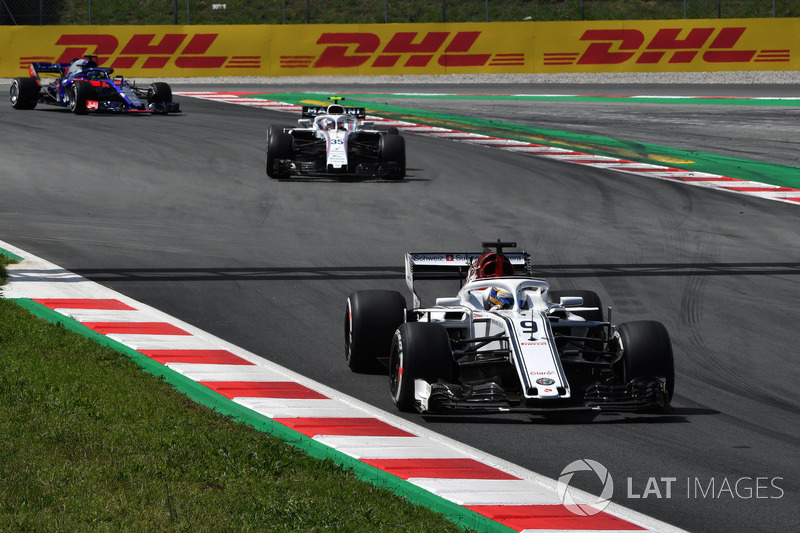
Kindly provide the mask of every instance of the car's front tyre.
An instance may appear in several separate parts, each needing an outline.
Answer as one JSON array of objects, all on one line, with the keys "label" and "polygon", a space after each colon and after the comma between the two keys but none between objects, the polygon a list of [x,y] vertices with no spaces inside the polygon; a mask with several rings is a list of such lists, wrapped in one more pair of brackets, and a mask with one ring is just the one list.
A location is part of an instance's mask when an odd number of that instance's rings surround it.
[{"label": "car's front tyre", "polygon": [[394,180],[400,180],[404,178],[406,173],[406,159],[405,142],[403,137],[399,135],[387,134],[380,136],[379,145],[380,162],[383,167],[389,169],[386,178]]},{"label": "car's front tyre", "polygon": [[277,170],[276,165],[279,160],[294,160],[294,140],[291,134],[271,128],[269,132],[267,141],[266,164],[266,174],[271,178],[276,179],[286,177],[286,174]]},{"label": "car's front tyre", "polygon": [[634,379],[642,377],[658,377],[666,379],[666,391],[665,406],[669,404],[673,396],[675,384],[674,361],[671,341],[668,331],[662,323],[655,321],[644,320],[624,323],[615,328],[623,355],[623,383],[629,383]]},{"label": "car's front tyre", "polygon": [[89,82],[81,81],[74,81],[70,86],[68,90],[68,106],[71,112],[77,115],[83,115],[88,114],[87,101],[94,98],[94,90]]},{"label": "car's front tyre", "polygon": [[415,379],[421,379],[432,383],[440,379],[449,382],[451,378],[452,354],[449,338],[447,331],[442,325],[428,322],[409,322],[401,325],[397,330],[392,341],[389,364],[390,368],[390,392],[394,402],[401,411],[413,411],[415,406]]},{"label": "car's front tyre", "polygon": [[172,93],[170,85],[164,82],[152,82],[148,88],[147,97],[148,104],[159,103],[168,103],[172,102]]}]

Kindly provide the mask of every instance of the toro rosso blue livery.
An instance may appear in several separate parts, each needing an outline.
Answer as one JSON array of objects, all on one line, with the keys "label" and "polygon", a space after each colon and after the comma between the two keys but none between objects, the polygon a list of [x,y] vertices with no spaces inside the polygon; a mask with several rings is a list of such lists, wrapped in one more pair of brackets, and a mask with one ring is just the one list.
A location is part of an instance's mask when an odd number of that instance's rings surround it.
[{"label": "toro rosso blue livery", "polygon": [[[120,75],[112,77],[114,69],[97,67],[96,56],[88,55],[81,59],[75,59],[69,63],[32,63],[29,68],[30,77],[18,77],[13,80],[10,90],[10,99],[13,109],[33,109],[40,103],[54,105],[66,108],[76,114],[85,114],[96,111],[101,112],[164,114],[180,112],[179,104],[172,101],[171,87],[165,82],[152,82],[147,89],[140,89]],[[43,79],[53,81],[43,84]]]}]

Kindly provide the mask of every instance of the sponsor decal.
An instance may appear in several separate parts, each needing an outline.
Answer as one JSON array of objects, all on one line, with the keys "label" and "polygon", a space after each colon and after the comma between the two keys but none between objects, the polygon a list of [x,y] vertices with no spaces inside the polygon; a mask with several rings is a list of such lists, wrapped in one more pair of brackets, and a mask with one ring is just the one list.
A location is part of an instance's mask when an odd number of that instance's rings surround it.
[{"label": "sponsor decal", "polygon": [[536,380],[536,383],[542,385],[547,386],[552,385],[556,382],[553,379],[549,378],[540,378]]},{"label": "sponsor decal", "polygon": [[315,42],[323,48],[319,55],[280,55],[280,66],[285,69],[304,68],[354,68],[358,67],[379,68],[400,68],[417,69],[437,65],[444,67],[525,66],[525,53],[495,53],[477,52],[472,50],[482,31],[430,31],[426,32],[398,31],[385,40],[373,32],[323,32]]},{"label": "sponsor decal", "polygon": [[543,54],[543,65],[616,65],[628,63],[643,64],[678,64],[697,63],[720,64],[760,62],[790,62],[790,51],[786,49],[757,50],[753,49],[737,49],[736,44],[746,31],[746,27],[725,27],[719,28],[697,27],[688,29],[674,28],[661,28],[649,39],[639,29],[588,29],[581,34],[580,41],[589,41],[583,52],[548,52]]},{"label": "sponsor decal", "polygon": [[469,254],[449,253],[443,253],[441,254],[433,253],[427,254],[411,254],[412,261],[418,264],[432,264],[446,262],[458,262],[465,263],[470,261],[471,257]]},{"label": "sponsor decal", "polygon": [[99,107],[99,103],[96,101],[87,100],[86,103],[86,108],[90,110],[97,110]]},{"label": "sponsor decal", "polygon": [[[120,41],[116,36],[108,34],[74,33],[67,33],[59,35],[54,44],[62,50],[53,63],[69,63],[75,58],[89,54],[97,55],[98,66],[126,69],[136,68],[149,69],[161,69],[168,66],[176,67],[180,69],[252,69],[261,67],[261,56],[235,56],[213,55],[206,54],[219,35],[218,33],[167,33],[159,35],[152,33],[133,34],[127,41]],[[21,57],[21,68],[28,68],[28,57],[23,66]]]},{"label": "sponsor decal", "polygon": [[533,376],[538,375],[554,375],[556,371],[549,370],[547,371],[534,371],[528,373]]}]

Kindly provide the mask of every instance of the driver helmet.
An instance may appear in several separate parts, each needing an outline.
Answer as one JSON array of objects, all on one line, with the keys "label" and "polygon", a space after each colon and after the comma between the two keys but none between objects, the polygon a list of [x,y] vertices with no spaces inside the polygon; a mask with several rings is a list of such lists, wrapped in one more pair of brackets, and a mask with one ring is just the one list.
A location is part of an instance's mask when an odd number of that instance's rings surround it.
[{"label": "driver helmet", "polygon": [[320,123],[322,129],[325,130],[331,130],[335,129],[335,120],[331,118],[324,118]]},{"label": "driver helmet", "polygon": [[488,298],[488,304],[491,309],[509,309],[513,306],[514,300],[513,295],[509,292],[501,288],[493,287],[490,290]]}]

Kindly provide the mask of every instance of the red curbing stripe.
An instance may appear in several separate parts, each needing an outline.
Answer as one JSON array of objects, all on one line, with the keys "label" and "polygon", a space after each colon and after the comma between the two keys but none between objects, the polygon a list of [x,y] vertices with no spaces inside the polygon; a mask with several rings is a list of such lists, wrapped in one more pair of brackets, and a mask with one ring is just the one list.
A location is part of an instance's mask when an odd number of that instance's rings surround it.
[{"label": "red curbing stripe", "polygon": [[173,363],[207,364],[228,365],[253,365],[255,364],[234,354],[226,350],[184,349],[167,349],[163,350],[139,350],[141,353],[162,364]]},{"label": "red curbing stripe", "polygon": [[[686,170],[669,167],[664,167],[656,166],[654,169],[653,166],[648,166],[646,167],[623,168],[623,170],[632,171],[639,173],[656,173],[661,172],[686,173],[691,172]],[[612,166],[609,168],[620,168],[618,167]],[[647,165],[649,164],[643,163],[639,163],[643,165]]]},{"label": "red curbing stripe", "polygon": [[191,334],[171,324],[164,322],[85,322],[82,324],[98,332],[106,335],[115,333],[120,334],[168,335],[183,335],[190,336]]},{"label": "red curbing stripe", "polygon": [[723,176],[705,177],[677,176],[672,176],[669,178],[673,179],[686,182],[714,182],[718,181],[733,182],[740,182],[744,180]]},{"label": "red curbing stripe", "polygon": [[299,418],[275,418],[274,420],[310,437],[321,435],[377,436],[416,436],[375,418]]},{"label": "red curbing stripe", "polygon": [[43,305],[51,309],[85,309],[108,310],[137,310],[118,300],[114,299],[52,299],[43,298],[32,300]]},{"label": "red curbing stripe", "polygon": [[770,187],[748,186],[737,187],[735,186],[722,186],[719,188],[743,192],[776,192],[799,191],[795,189],[785,187]]},{"label": "red curbing stripe", "polygon": [[637,531],[646,530],[644,528],[609,514],[602,512],[589,516],[576,515],[562,505],[467,505],[466,508],[489,518],[517,531],[542,529],[547,530],[610,530],[617,531],[624,530]]},{"label": "red curbing stripe", "polygon": [[455,479],[515,480],[521,479],[508,473],[507,473],[470,458],[440,458],[430,459],[413,458],[409,459],[362,459],[365,463],[395,475],[403,479],[418,478]]},{"label": "red curbing stripe", "polygon": [[273,398],[290,399],[328,399],[327,397],[299,383],[293,382],[251,382],[243,381],[209,382],[200,381],[200,383],[231,399],[239,397]]}]

